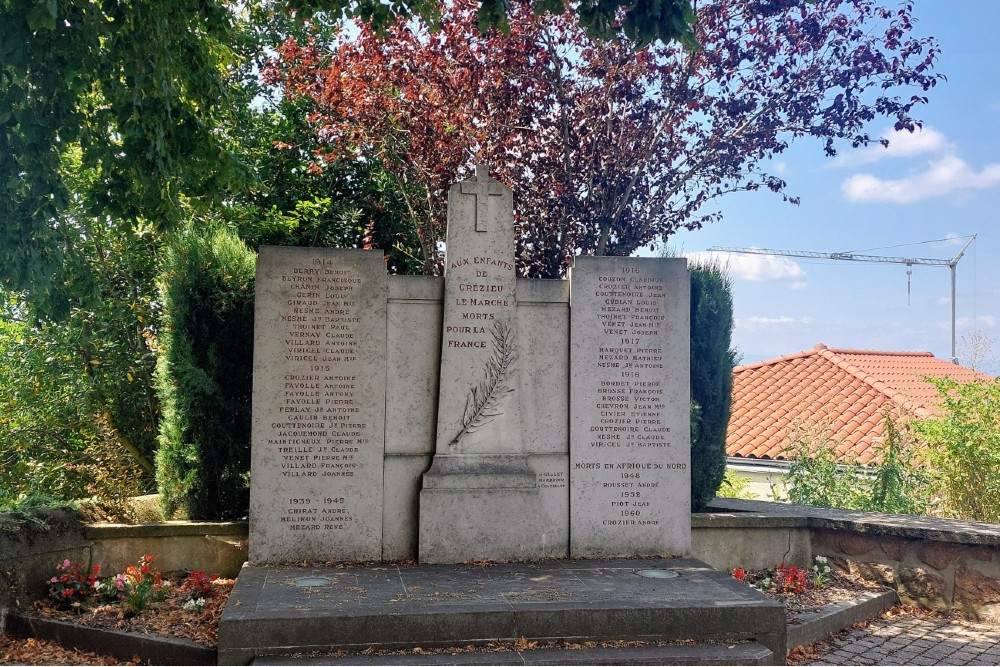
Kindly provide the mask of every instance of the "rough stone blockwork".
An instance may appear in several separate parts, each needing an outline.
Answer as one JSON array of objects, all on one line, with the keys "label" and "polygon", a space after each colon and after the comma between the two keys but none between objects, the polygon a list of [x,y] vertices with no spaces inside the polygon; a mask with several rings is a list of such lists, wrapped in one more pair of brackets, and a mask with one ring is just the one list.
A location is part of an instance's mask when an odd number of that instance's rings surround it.
[{"label": "rough stone blockwork", "polygon": [[840,568],[893,587],[903,601],[933,609],[956,610],[983,621],[1000,623],[1000,531],[996,524],[814,508],[753,501],[737,501],[726,499],[716,501],[713,508],[746,512],[771,519],[776,516],[804,518],[810,530],[812,554],[828,556]]}]

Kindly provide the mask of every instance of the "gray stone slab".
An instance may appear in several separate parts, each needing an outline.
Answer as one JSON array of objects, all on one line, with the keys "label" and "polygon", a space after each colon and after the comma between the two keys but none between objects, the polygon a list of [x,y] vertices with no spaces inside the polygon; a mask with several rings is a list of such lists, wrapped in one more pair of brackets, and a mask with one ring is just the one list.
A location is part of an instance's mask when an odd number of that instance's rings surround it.
[{"label": "gray stone slab", "polygon": [[522,439],[525,451],[529,453],[568,453],[569,429],[569,282],[564,280],[537,280],[519,279],[517,315],[518,329],[518,354],[520,361],[520,373],[518,389],[522,426]]},{"label": "gray stone slab", "polygon": [[420,276],[389,276],[389,285],[386,380],[387,409],[386,414],[386,454],[434,454],[437,411],[438,376],[440,364],[443,289],[444,281],[442,277]]},{"label": "gray stone slab", "polygon": [[855,600],[826,604],[816,611],[808,614],[804,613],[797,615],[787,630],[787,646],[789,650],[799,646],[809,645],[832,636],[858,622],[876,617],[899,603],[899,599],[894,590],[880,592],[863,592]]},{"label": "gray stone slab", "polygon": [[381,252],[309,248],[263,247],[258,258],[256,292],[249,559],[254,564],[312,560],[378,560],[381,556],[385,402],[387,281]]},{"label": "gray stone slab", "polygon": [[444,455],[506,454],[521,452],[520,419],[516,395],[517,352],[515,246],[511,191],[477,168],[477,178],[456,184],[449,190],[444,303],[436,453]]},{"label": "gray stone slab", "polygon": [[690,548],[690,501],[689,280],[685,259],[578,257],[572,272],[570,447],[570,513],[571,557],[601,557],[687,554]]},{"label": "gray stone slab", "polygon": [[[513,641],[521,637],[534,641],[644,640],[757,641],[783,657],[785,634],[785,606],[691,558],[605,561],[553,561],[498,565],[386,565],[357,568],[243,568],[219,626],[219,664],[246,664],[256,656],[289,654],[313,651],[383,649],[478,644],[499,640]],[[637,574],[643,570],[667,570],[680,575],[671,579],[650,579]],[[322,576],[330,583],[312,588],[296,587],[295,580]]]},{"label": "gray stone slab", "polygon": [[387,454],[385,458],[384,479],[383,528],[383,561],[397,561],[417,558],[419,513],[418,507],[421,479],[424,472],[430,467],[431,455],[417,455]]},{"label": "gray stone slab", "polygon": [[56,642],[67,648],[96,653],[129,662],[137,655],[143,663],[162,665],[217,665],[217,650],[186,639],[148,635],[83,626],[71,622],[11,614],[7,620],[6,632],[12,636],[37,638]]},{"label": "gray stone slab", "polygon": [[544,523],[543,541],[543,549],[545,558],[567,558],[569,554],[569,458],[567,453],[550,453],[546,454],[528,454],[528,463],[536,475],[542,507],[542,514],[535,520]]},{"label": "gray stone slab", "polygon": [[[545,555],[545,522],[536,520],[543,515],[539,488],[534,485],[534,473],[523,456],[507,464],[486,469],[482,461],[476,461],[477,475],[463,472],[452,475],[435,471],[434,465],[424,477],[424,486],[420,496],[419,558],[422,563],[456,563],[483,560],[523,561],[536,559]],[[456,484],[452,489],[445,484]]]}]

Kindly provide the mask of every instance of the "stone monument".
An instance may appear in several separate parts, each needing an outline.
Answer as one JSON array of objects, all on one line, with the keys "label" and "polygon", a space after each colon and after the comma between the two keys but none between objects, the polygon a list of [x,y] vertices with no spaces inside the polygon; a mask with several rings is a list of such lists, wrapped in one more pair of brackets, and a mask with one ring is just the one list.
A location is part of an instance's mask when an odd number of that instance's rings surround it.
[{"label": "stone monument", "polygon": [[516,277],[512,193],[479,165],[474,178],[454,185],[449,192],[445,277],[386,276],[380,251],[262,247],[258,263],[255,341],[250,546],[250,565],[297,562],[417,559],[430,563],[574,557],[683,556],[690,546],[689,414],[689,279],[684,259],[579,257],[567,280],[530,280]]},{"label": "stone monument", "polygon": [[572,557],[605,558],[685,553],[690,549],[689,414],[689,298],[687,292],[675,288],[689,280],[684,262],[618,257],[579,257],[572,270],[571,383],[570,473],[571,477],[570,518],[571,552]]},{"label": "stone monument", "polygon": [[384,335],[387,287],[384,263],[378,254],[338,250],[262,247],[258,260],[255,314],[252,473],[250,519],[253,532],[250,562],[292,562],[332,553],[344,560],[381,560],[386,344]]},{"label": "stone monument", "polygon": [[[689,278],[684,260],[578,256],[566,280],[530,280],[516,277],[511,192],[478,166],[475,177],[450,188],[445,277],[386,275],[381,251],[262,248],[258,260],[255,330],[250,552],[219,622],[218,664],[252,664],[258,657],[316,654],[316,660],[339,660],[324,652],[496,643],[637,641],[648,645],[583,651],[555,648],[514,653],[511,659],[539,664],[784,664],[786,631],[785,606],[685,555],[690,545],[689,415]],[[344,664],[385,659],[356,653],[340,659]]]},{"label": "stone monument", "polygon": [[475,179],[454,185],[449,192],[444,307],[436,444],[432,467],[424,475],[420,497],[419,556],[422,562],[459,562],[471,560],[530,560],[543,557],[543,525],[523,519],[543,515],[536,473],[529,467],[522,443],[522,428],[517,391],[519,384],[516,314],[517,284],[515,270],[512,192],[490,177],[484,166],[477,166]]}]

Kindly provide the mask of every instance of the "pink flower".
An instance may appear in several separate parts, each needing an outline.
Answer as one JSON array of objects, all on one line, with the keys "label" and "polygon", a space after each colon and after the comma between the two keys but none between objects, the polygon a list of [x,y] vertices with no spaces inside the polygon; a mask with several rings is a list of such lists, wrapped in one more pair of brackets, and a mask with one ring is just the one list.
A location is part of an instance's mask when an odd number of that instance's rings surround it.
[{"label": "pink flower", "polygon": [[58,583],[58,579],[56,577],[52,577],[50,580],[50,583]]},{"label": "pink flower", "polygon": [[62,569],[66,569],[70,567],[71,563],[70,559],[65,559],[61,567]]}]

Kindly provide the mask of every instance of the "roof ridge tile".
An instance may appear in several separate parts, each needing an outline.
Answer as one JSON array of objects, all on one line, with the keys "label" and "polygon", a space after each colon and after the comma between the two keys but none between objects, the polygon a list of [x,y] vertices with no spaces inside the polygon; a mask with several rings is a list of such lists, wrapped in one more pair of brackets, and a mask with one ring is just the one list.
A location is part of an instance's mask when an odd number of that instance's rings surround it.
[{"label": "roof ridge tile", "polygon": [[831,352],[838,354],[852,354],[861,355],[884,356],[930,357],[934,357],[933,353],[928,351],[889,351],[843,348],[826,348]]},{"label": "roof ridge tile", "polygon": [[821,349],[827,349],[824,344],[820,343],[811,349],[789,354],[774,358],[751,363],[734,367],[733,372],[736,373],[748,370],[752,370],[770,365],[791,361],[802,358],[813,356]]}]

